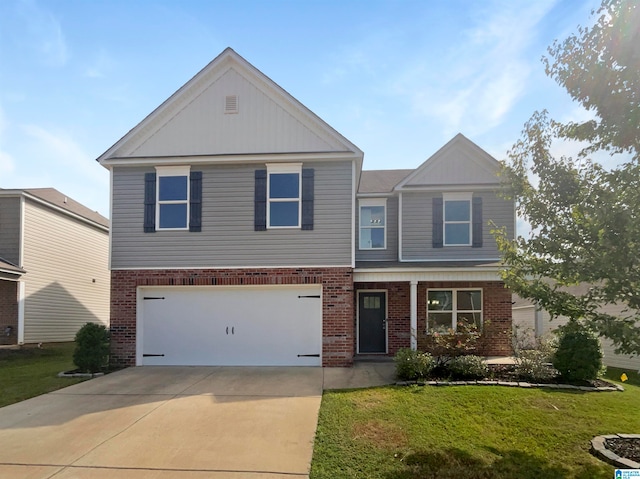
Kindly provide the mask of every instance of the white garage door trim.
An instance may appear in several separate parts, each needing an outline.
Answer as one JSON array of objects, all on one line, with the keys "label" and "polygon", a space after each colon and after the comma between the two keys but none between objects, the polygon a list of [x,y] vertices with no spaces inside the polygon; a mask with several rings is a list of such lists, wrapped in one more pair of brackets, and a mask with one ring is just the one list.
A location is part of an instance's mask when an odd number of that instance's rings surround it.
[{"label": "white garage door trim", "polygon": [[[230,286],[146,286],[137,288],[136,341],[136,365],[285,365],[318,366],[322,365],[322,285],[310,285]],[[148,324],[151,319],[145,317],[145,311],[157,319],[165,330],[162,334],[154,334]],[[192,316],[187,316],[190,304],[195,304]],[[154,356],[149,354],[167,352],[166,356]],[[169,336],[168,330],[175,331],[175,338]],[[163,317],[163,311],[173,316]],[[145,342],[145,327],[149,328]],[[155,351],[144,351],[146,347]],[[205,352],[196,354],[196,350]],[[198,325],[204,326],[198,330]]]}]

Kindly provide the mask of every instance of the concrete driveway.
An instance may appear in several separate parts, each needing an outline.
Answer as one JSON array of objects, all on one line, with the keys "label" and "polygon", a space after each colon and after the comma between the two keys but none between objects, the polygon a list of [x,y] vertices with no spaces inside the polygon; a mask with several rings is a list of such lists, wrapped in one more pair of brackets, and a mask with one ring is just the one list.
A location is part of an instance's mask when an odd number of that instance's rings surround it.
[{"label": "concrete driveway", "polygon": [[32,479],[105,479],[109,478],[158,479],[250,478],[261,479],[308,477],[323,386],[323,368],[148,367],[127,369],[0,409],[0,477]]}]

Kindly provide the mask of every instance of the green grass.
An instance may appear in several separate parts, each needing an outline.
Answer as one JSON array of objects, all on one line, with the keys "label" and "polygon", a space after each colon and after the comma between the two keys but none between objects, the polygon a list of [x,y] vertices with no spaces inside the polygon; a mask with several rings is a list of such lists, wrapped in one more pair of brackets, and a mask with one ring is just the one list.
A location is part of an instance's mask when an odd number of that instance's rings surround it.
[{"label": "green grass", "polygon": [[[607,367],[607,370],[604,376],[605,379],[610,380],[616,381],[624,386],[629,385],[633,385],[640,386],[640,376],[639,372],[634,369],[624,369],[611,367]],[[627,375],[628,379],[624,384],[621,380],[621,376],[623,373]]]},{"label": "green grass", "polygon": [[592,393],[484,386],[412,387],[390,387],[348,391],[329,391],[323,395],[310,478],[380,478],[391,479],[446,478],[467,479],[502,478],[581,478],[613,478],[614,468],[591,456],[589,452],[590,440],[597,435],[615,433],[640,433],[640,387],[631,385],[627,381],[624,392],[606,392]]},{"label": "green grass", "polygon": [[0,407],[4,406],[65,387],[81,381],[83,379],[71,378],[58,378],[57,374],[62,371],[73,369],[72,356],[76,343],[52,343],[43,345],[42,349],[29,346],[16,350],[0,349]]}]

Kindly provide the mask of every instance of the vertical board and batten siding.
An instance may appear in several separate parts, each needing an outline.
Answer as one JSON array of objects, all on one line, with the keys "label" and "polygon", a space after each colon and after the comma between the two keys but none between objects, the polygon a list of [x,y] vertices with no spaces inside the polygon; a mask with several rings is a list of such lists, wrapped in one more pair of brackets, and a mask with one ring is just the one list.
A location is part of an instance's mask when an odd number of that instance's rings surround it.
[{"label": "vertical board and batten siding", "polygon": [[315,176],[314,222],[313,230],[285,229],[254,231],[254,173],[256,169],[265,169],[264,164],[242,165],[204,165],[192,166],[193,171],[202,171],[202,231],[195,233],[187,231],[158,231],[151,233],[143,233],[144,203],[144,173],[153,172],[153,168],[131,167],[116,167],[113,171],[112,238],[112,269],[249,267],[286,266],[334,266],[351,264],[352,186],[352,161],[339,162],[305,162],[303,168],[314,168]]},{"label": "vertical board and batten siding", "polygon": [[27,272],[23,277],[25,284],[25,324],[24,339],[25,343],[72,341],[78,329],[88,321],[109,325],[109,308],[110,274],[108,268],[108,233],[34,202],[27,200],[25,207],[24,268]]},{"label": "vertical board and batten siding", "polygon": [[0,257],[20,267],[20,239],[21,217],[20,197],[6,197],[0,199]]},{"label": "vertical board and batten siding", "polygon": [[403,193],[402,202],[402,259],[407,261],[436,260],[454,260],[497,259],[501,256],[494,237],[489,231],[494,227],[489,224],[491,220],[498,226],[506,226],[509,237],[513,237],[514,231],[514,206],[511,202],[500,199],[494,191],[480,191],[472,194],[483,198],[483,246],[478,248],[470,246],[447,246],[440,248],[433,248],[432,241],[432,201],[435,196],[442,196],[438,193],[417,192],[413,193]]},{"label": "vertical board and batten siding", "polygon": [[[232,67],[207,88],[194,100],[178,112],[152,136],[128,154],[135,156],[156,156],[216,154],[285,153],[293,152],[341,151],[345,147],[327,135],[321,137],[280,104],[245,78]],[[237,95],[238,105],[238,113],[225,114],[225,100],[227,95]]]},{"label": "vertical board and batten siding", "polygon": [[386,249],[364,250],[359,249],[359,229],[360,220],[359,215],[360,209],[358,201],[356,201],[356,236],[355,240],[356,248],[356,261],[396,261],[398,258],[398,197],[388,197],[386,204]]}]

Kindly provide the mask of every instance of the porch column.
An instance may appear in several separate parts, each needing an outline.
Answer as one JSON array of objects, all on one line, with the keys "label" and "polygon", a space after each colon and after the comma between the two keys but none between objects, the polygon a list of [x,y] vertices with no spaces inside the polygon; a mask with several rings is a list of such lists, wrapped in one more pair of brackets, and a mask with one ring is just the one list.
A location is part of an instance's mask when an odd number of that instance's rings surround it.
[{"label": "porch column", "polygon": [[418,281],[412,280],[410,283],[410,346],[412,350],[417,350],[417,291]]},{"label": "porch column", "polygon": [[24,281],[18,281],[17,286],[18,317],[17,344],[21,345],[24,344],[25,322],[24,324],[25,302],[25,285]]}]

